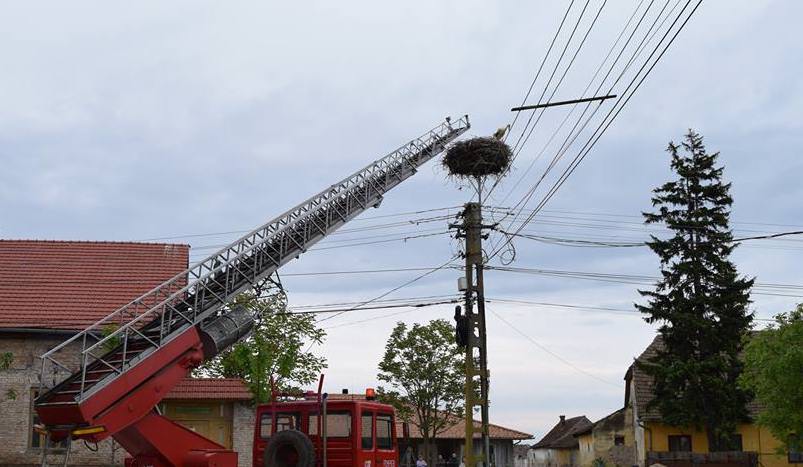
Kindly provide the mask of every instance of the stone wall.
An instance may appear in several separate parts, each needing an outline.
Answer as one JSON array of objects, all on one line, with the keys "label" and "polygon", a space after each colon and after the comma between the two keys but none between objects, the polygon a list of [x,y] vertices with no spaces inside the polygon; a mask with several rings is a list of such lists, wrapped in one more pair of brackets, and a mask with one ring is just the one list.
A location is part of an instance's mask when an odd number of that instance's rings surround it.
[{"label": "stone wall", "polygon": [[[32,447],[32,401],[33,391],[38,389],[41,366],[40,355],[67,338],[59,335],[51,336],[40,334],[0,334],[0,355],[9,352],[13,359],[9,368],[0,371],[0,412],[3,418],[0,428],[0,466],[25,466],[40,465],[41,448]],[[98,444],[96,453],[89,449],[81,442],[75,442],[72,447],[70,465],[85,466],[120,465],[124,456],[124,450],[118,446],[112,459],[112,441],[108,440]],[[65,350],[59,360],[70,365],[76,365],[78,350],[74,347]],[[51,375],[52,379],[60,379],[63,375]]]},{"label": "stone wall", "polygon": [[[633,425],[633,417],[630,407],[620,410],[595,423],[593,431],[594,454],[596,458],[604,460],[607,466],[629,467],[637,463],[637,457]],[[616,445],[616,437],[622,438],[623,444]]]},{"label": "stone wall", "polygon": [[232,433],[232,440],[233,448],[238,454],[238,463],[239,467],[252,467],[252,451],[255,422],[255,409],[254,404],[237,402],[234,406]]}]

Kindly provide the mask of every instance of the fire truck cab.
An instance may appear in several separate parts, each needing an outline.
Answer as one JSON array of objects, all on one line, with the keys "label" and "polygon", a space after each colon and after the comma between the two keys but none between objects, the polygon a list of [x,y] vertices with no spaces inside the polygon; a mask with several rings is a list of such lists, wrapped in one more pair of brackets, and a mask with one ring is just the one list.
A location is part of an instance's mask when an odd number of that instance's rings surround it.
[{"label": "fire truck cab", "polygon": [[397,467],[399,460],[394,407],[371,400],[327,400],[326,395],[311,394],[304,399],[257,406],[253,447],[253,467]]}]

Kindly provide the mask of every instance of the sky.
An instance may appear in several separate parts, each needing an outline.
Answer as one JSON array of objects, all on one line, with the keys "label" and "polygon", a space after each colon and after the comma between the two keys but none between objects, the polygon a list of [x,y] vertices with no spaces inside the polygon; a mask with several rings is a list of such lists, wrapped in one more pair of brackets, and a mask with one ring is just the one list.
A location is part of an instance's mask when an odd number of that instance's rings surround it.
[{"label": "sky", "polygon": [[[511,121],[510,108],[521,103],[566,10],[567,2],[487,2],[465,0],[433,2],[87,2],[2,2],[0,12],[0,238],[175,242],[191,244],[193,262],[383,155],[441,122],[445,116],[471,115],[470,137],[488,135]],[[795,1],[705,0],[594,148],[523,232],[545,236],[602,241],[640,241],[648,238],[639,213],[650,208],[651,189],[672,178],[665,148],[691,128],[701,133],[710,152],[718,151],[734,196],[732,222],[737,237],[801,229],[803,127],[802,41],[796,19],[803,15],[803,3]],[[563,415],[597,419],[623,406],[625,370],[656,334],[632,309],[645,285],[489,270],[486,275],[492,422],[541,436]],[[364,214],[346,228],[381,227],[334,235],[281,271],[293,307],[369,300],[420,275],[420,271],[305,276],[298,273],[436,267],[457,253],[457,243],[446,234],[403,240],[407,236],[446,231],[448,220],[414,221],[453,213],[474,194],[448,178],[435,160],[387,195],[380,208]],[[353,311],[322,322],[329,336],[315,351],[327,357],[326,389],[360,391],[377,385],[376,368],[393,324],[452,318],[452,304],[420,308]],[[553,99],[578,98],[639,1],[590,1],[582,18],[580,0],[573,7],[527,103],[536,102],[550,74],[578,16],[580,25],[557,72],[559,77],[597,11],[598,19]],[[801,296],[801,238],[745,242],[732,256],[740,272],[764,285],[753,297],[752,309],[760,319],[791,309]],[[581,248],[517,238],[514,268],[657,276],[657,258],[646,248]],[[486,218],[507,227],[506,208],[515,205],[543,173],[563,138],[549,139],[571,107],[548,109],[518,156],[511,173],[487,200]],[[425,277],[385,298],[455,295],[459,271],[446,268]],[[534,208],[597,123],[581,134],[526,208]],[[646,16],[644,28],[664,4],[666,16],[677,2],[658,1]],[[656,35],[628,71],[641,66],[661,34]],[[514,303],[509,300],[615,309],[619,311]],[[515,142],[524,120],[515,125],[508,142]],[[389,242],[347,246],[383,238]],[[624,92],[628,74],[614,92]]]}]

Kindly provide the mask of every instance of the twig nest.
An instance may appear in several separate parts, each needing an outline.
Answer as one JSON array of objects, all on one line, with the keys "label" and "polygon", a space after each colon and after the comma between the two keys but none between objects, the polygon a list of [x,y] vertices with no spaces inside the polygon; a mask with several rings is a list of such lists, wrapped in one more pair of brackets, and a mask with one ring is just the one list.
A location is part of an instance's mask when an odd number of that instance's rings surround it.
[{"label": "twig nest", "polygon": [[512,152],[508,145],[498,139],[491,137],[478,137],[459,142],[450,147],[442,161],[443,166],[448,170],[449,175],[461,178],[480,178],[490,176],[501,176],[509,168],[512,157]]}]

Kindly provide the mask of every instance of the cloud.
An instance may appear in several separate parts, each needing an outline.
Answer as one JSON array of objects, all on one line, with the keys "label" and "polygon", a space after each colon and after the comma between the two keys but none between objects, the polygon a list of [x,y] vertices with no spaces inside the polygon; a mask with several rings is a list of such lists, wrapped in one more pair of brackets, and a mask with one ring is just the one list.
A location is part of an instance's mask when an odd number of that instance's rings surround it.
[{"label": "cloud", "polygon": [[[66,5],[31,2],[4,5],[0,20],[5,36],[0,48],[0,233],[3,237],[124,240],[236,231],[253,228],[430,128],[446,115],[471,114],[473,135],[487,134],[511,119],[509,108],[519,103],[548,46],[564,8],[561,4],[521,2],[508,4],[458,1],[387,4],[367,1],[296,3],[141,2],[125,5],[88,2]],[[632,240],[646,237],[637,215],[650,207],[650,191],[671,176],[664,148],[692,126],[704,134],[710,150],[719,150],[735,195],[734,221],[793,225],[801,216],[802,93],[797,58],[802,52],[795,22],[802,12],[799,2],[729,1],[727,10],[706,2],[622,114],[547,207],[563,218],[537,217],[530,229],[543,234]],[[586,414],[593,420],[622,406],[622,387],[608,386],[558,360],[491,316],[489,321],[493,422],[542,435],[560,415]],[[501,303],[493,308],[521,331],[582,370],[616,384],[655,332],[637,316]],[[452,305],[443,305],[392,315],[393,310],[350,312],[327,323],[337,325],[376,316],[376,320],[331,329],[322,350],[328,357],[327,388],[372,386],[385,339],[396,320],[452,319]],[[283,269],[290,272],[436,266],[457,252],[446,236],[310,252]],[[491,297],[633,309],[637,286],[488,271],[488,293]],[[657,261],[647,250],[571,248],[516,240],[518,267],[656,275]],[[419,274],[411,272],[364,276],[288,276],[285,281],[294,305],[368,300]],[[387,195],[380,209],[364,217],[460,205],[468,199],[431,164]],[[745,243],[733,256],[742,273],[763,282],[801,284],[798,242]],[[631,5],[608,2],[588,43],[555,98],[576,98],[629,14]],[[515,184],[568,110],[556,109],[547,113],[518,159],[512,178],[501,184],[490,204],[514,204],[544,169],[558,142],[554,141],[520,184]],[[458,272],[446,269],[391,296],[453,295]],[[194,260],[238,236],[237,232],[169,240],[192,243]],[[765,316],[791,308],[795,297],[755,296],[755,310]],[[374,233],[403,232],[447,226],[445,222],[397,227]],[[738,224],[737,228],[776,232],[781,226]],[[388,222],[383,218],[352,223],[348,227]],[[539,199],[555,179],[548,177],[534,199]],[[356,231],[336,239],[370,236]]]}]

